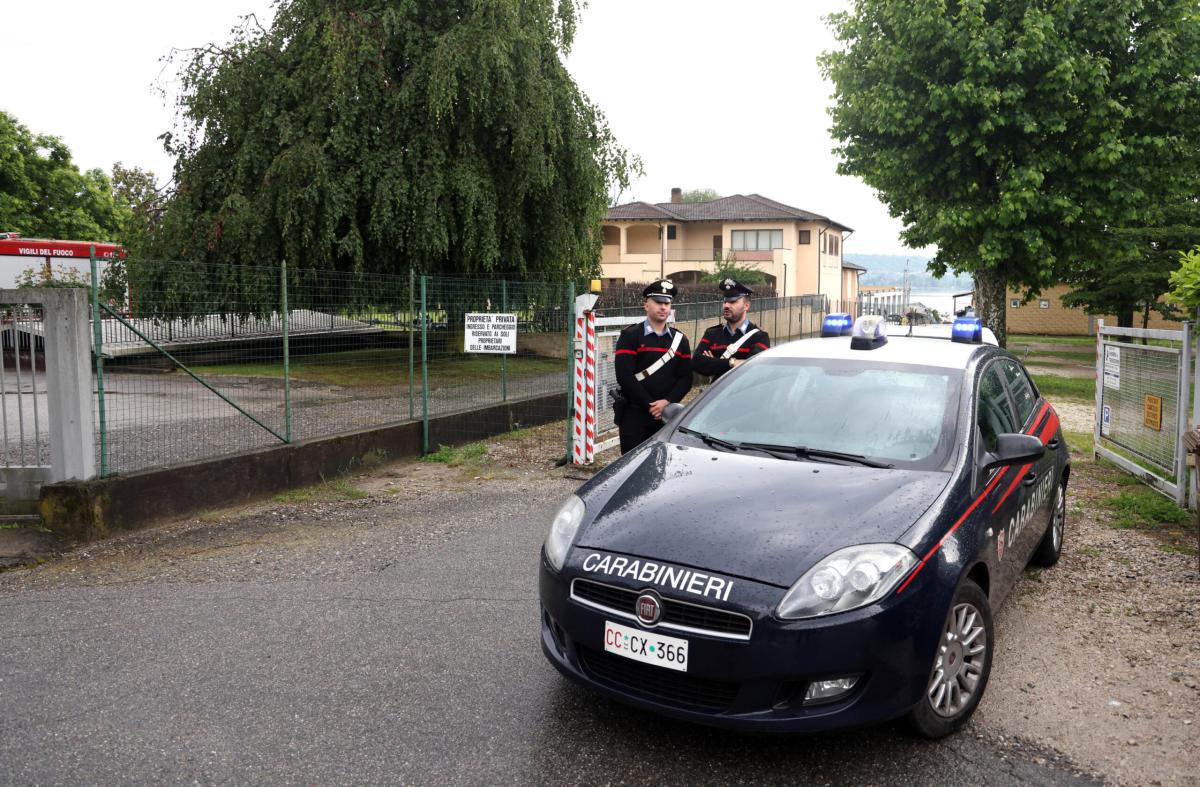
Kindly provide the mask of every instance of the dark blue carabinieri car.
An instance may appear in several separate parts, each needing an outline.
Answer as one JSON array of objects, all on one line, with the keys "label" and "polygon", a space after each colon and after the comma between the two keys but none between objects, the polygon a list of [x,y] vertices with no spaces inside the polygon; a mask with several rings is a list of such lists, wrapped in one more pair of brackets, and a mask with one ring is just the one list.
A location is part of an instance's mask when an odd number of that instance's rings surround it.
[{"label": "dark blue carabinieri car", "polygon": [[[860,317],[849,334],[793,342],[761,354],[717,382],[687,407],[673,406],[660,433],[586,482],[558,512],[541,554],[541,644],[547,657],[564,675],[614,699],[681,719],[749,730],[801,732],[870,724],[906,715],[919,734],[939,738],[959,728],[975,710],[989,681],[995,636],[992,615],[1031,560],[1047,567],[1057,562],[1063,542],[1069,460],[1055,411],[1041,396],[1018,359],[996,346],[990,332],[971,319],[888,338],[880,321]],[[826,333],[847,334],[837,320],[829,320]]]}]

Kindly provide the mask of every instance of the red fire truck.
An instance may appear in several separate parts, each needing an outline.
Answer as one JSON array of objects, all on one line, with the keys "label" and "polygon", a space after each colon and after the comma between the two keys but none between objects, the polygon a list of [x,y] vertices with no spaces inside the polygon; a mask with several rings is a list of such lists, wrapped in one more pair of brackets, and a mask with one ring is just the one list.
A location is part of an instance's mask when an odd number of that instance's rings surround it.
[{"label": "red fire truck", "polygon": [[25,238],[14,232],[0,232],[0,288],[14,288],[21,273],[30,268],[39,268],[60,279],[68,270],[75,270],[85,279],[90,273],[90,253],[94,246],[96,258],[108,261],[125,258],[125,250],[118,244],[83,241]]}]

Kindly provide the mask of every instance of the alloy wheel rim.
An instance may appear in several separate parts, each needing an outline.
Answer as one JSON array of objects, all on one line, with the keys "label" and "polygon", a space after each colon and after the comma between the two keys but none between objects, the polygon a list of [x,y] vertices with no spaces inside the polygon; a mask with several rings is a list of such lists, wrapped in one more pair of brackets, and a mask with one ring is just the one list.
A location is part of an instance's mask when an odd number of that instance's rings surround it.
[{"label": "alloy wheel rim", "polygon": [[943,717],[952,717],[962,712],[976,695],[987,657],[987,643],[982,614],[972,604],[964,603],[955,606],[940,639],[933,672],[927,691],[927,698],[934,712]]},{"label": "alloy wheel rim", "polygon": [[1062,544],[1065,522],[1065,493],[1062,485],[1060,484],[1057,491],[1052,526],[1052,538],[1055,551],[1060,549]]}]

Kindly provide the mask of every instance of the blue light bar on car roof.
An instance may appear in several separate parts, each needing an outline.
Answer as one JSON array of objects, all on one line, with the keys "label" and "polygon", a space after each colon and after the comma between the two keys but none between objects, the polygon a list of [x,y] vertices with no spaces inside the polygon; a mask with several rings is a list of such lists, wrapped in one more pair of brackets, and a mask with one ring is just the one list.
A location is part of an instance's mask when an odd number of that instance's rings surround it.
[{"label": "blue light bar on car roof", "polygon": [[855,322],[852,329],[851,350],[872,350],[882,346],[887,343],[886,324],[883,317],[878,315],[863,315]]},{"label": "blue light bar on car roof", "polygon": [[851,315],[847,313],[838,313],[834,314],[828,314],[823,320],[822,324],[821,337],[845,336],[851,333],[853,326],[853,319]]},{"label": "blue light bar on car roof", "polygon": [[952,326],[951,335],[951,341],[965,343],[982,343],[982,325],[979,318],[971,317],[960,317],[955,320]]}]

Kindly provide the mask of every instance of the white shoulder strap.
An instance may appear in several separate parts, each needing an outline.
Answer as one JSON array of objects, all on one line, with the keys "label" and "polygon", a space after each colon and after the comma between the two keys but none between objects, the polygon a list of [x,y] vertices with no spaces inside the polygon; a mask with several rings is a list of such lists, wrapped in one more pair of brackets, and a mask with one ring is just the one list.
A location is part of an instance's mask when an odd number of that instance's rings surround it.
[{"label": "white shoulder strap", "polygon": [[760,330],[757,328],[752,328],[739,339],[735,342],[729,345],[725,351],[721,356],[721,359],[728,360],[736,353],[749,338]]},{"label": "white shoulder strap", "polygon": [[683,338],[683,333],[676,328],[671,346],[658,360],[642,371],[635,374],[635,379],[639,381],[643,381],[658,371],[674,358]]}]

